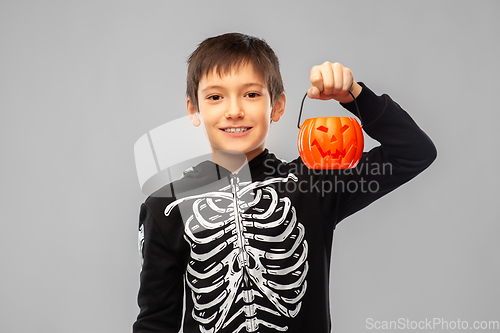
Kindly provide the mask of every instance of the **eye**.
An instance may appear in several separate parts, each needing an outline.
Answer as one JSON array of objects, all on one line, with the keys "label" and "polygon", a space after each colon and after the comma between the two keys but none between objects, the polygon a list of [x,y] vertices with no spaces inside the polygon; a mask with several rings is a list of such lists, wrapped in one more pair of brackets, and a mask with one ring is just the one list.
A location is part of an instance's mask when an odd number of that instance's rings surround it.
[{"label": "eye", "polygon": [[255,98],[261,95],[258,95],[260,94],[253,92],[251,92],[246,95],[246,96],[250,98]]},{"label": "eye", "polygon": [[207,99],[214,101],[217,101],[221,99],[222,97],[219,95],[210,95],[212,96],[208,96]]}]

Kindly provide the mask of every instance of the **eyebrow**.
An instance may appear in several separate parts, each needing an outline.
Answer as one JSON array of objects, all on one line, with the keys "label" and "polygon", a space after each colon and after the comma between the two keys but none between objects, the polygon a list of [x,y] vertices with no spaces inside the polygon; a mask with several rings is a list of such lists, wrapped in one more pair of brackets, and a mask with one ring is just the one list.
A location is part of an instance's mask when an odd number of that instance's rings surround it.
[{"label": "eyebrow", "polygon": [[[208,90],[213,89],[224,89],[224,87],[223,86],[215,85],[211,85],[201,90],[202,93]],[[242,85],[242,88],[246,88],[252,86],[257,86],[262,87],[266,87],[261,84],[256,82],[251,82]]]}]

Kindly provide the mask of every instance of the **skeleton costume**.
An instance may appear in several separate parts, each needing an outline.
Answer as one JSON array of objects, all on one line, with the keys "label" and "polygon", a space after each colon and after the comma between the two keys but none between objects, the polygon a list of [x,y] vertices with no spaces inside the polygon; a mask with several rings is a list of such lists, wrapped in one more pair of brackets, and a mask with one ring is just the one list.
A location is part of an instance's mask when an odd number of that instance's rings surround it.
[{"label": "skeleton costume", "polygon": [[[203,162],[185,172],[183,178],[164,187],[148,198],[140,208],[140,246],[143,262],[138,300],[140,312],[133,328],[134,333],[179,332],[183,316],[183,300],[185,304],[183,332],[235,332],[301,332],[330,333],[329,284],[330,260],[334,229],[340,221],[413,178],[430,165],[437,155],[432,142],[403,109],[387,95],[378,96],[362,84],[363,88],[356,100],[360,110],[365,132],[382,144],[365,153],[355,169],[341,170],[308,170],[299,157],[291,162],[281,161],[267,149],[248,163],[249,172],[234,174],[210,161]],[[355,114],[354,102],[342,105]]]}]

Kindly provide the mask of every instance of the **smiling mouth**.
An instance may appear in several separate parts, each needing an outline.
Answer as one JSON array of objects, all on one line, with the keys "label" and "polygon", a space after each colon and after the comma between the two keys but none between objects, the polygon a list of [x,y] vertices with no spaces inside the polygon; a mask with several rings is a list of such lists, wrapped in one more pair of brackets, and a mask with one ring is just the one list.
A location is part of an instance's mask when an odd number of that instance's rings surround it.
[{"label": "smiling mouth", "polygon": [[241,133],[245,132],[250,129],[252,128],[250,127],[240,127],[236,128],[227,128],[221,129],[224,131],[228,133]]}]

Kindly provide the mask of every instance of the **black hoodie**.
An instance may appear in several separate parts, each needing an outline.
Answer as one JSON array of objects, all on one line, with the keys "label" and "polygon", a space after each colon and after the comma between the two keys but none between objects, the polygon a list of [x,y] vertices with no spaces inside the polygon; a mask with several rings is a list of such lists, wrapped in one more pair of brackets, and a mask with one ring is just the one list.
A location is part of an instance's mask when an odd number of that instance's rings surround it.
[{"label": "black hoodie", "polygon": [[[387,95],[377,96],[364,85],[362,91],[356,100],[360,110],[364,131],[382,144],[365,153],[355,169],[339,170],[308,170],[300,158],[287,162],[280,160],[267,149],[249,162],[246,168],[236,174],[210,161],[203,162],[185,172],[183,178],[168,185],[151,195],[141,207],[139,227],[143,260],[138,301],[140,312],[133,328],[134,333],[179,332],[183,316],[183,301],[185,297],[183,333],[202,332],[330,332],[329,289],[330,260],[334,229],[337,223],[408,181],[428,167],[436,157],[436,150],[431,140],[415,123],[405,111]],[[342,105],[357,116],[354,102]]]}]

